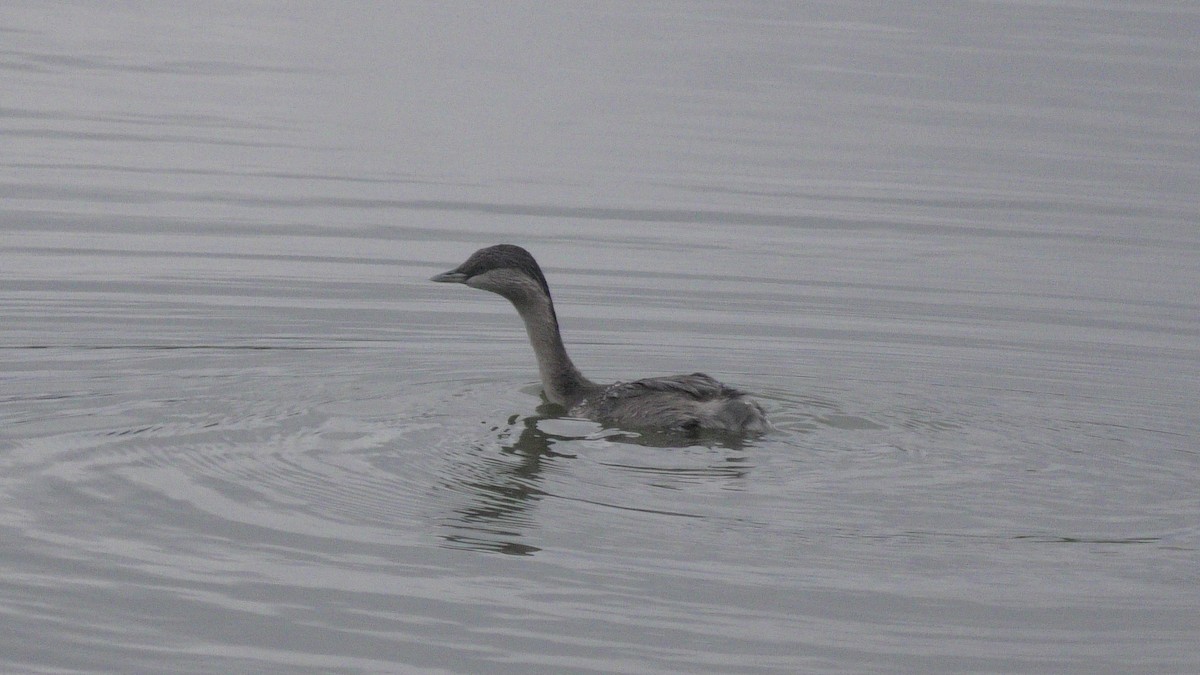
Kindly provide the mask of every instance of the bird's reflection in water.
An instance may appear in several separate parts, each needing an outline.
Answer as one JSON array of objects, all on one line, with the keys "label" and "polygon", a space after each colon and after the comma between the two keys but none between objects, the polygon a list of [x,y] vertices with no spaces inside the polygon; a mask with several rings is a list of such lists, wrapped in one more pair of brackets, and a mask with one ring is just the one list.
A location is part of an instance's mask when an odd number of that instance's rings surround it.
[{"label": "bird's reflection in water", "polygon": [[547,495],[542,489],[542,473],[546,465],[562,457],[551,448],[557,442],[575,438],[548,433],[539,427],[540,421],[553,418],[562,409],[547,403],[539,407],[536,415],[527,417],[511,416],[507,429],[497,429],[501,443],[498,455],[485,447],[474,447],[473,456],[479,461],[458,467],[459,475],[450,477],[455,482],[451,487],[469,496],[468,503],[454,510],[454,515],[445,523],[453,532],[443,535],[444,541],[450,546],[515,555],[531,555],[541,549],[518,541],[532,524],[528,515],[529,509]]},{"label": "bird's reflection in water", "polygon": [[563,407],[544,402],[532,416],[512,415],[506,427],[496,427],[498,445],[478,445],[472,448],[470,461],[459,463],[442,485],[468,498],[442,523],[449,531],[441,536],[447,546],[514,555],[532,555],[541,549],[521,541],[535,524],[530,510],[549,494],[543,489],[544,472],[559,462],[573,458],[573,454],[556,451],[555,447],[569,447],[570,442],[595,441],[635,445],[650,448],[676,448],[698,444],[735,451],[734,455],[724,455],[719,465],[700,468],[629,466],[619,463],[600,462],[606,466],[682,477],[703,475],[728,479],[742,479],[748,470],[745,457],[738,453],[745,444],[738,437],[706,434],[702,437],[665,433],[636,433],[603,428],[589,421],[562,419]]}]

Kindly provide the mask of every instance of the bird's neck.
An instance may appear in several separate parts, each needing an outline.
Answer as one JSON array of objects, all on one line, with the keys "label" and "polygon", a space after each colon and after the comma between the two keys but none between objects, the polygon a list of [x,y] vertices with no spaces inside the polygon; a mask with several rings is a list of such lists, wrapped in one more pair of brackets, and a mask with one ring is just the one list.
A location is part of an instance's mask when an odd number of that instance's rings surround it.
[{"label": "bird's neck", "polygon": [[597,386],[583,376],[574,365],[565,349],[551,299],[544,297],[525,303],[514,303],[524,323],[537,360],[541,379],[546,397],[554,403],[569,407]]}]

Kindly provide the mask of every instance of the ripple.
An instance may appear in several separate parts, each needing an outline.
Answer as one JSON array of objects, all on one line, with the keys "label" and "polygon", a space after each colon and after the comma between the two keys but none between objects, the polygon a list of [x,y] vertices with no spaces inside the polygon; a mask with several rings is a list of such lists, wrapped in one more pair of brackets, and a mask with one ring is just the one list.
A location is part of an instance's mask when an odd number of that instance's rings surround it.
[{"label": "ripple", "polygon": [[[0,109],[8,178],[0,183],[0,670],[16,672],[1093,672],[1196,672],[1198,483],[1195,143],[1195,9],[1088,8],[1045,2],[921,6],[736,3],[703,7],[524,13],[398,2],[279,12],[265,5],[74,5],[60,17],[38,3],[9,3],[0,66],[22,103]],[[509,307],[495,298],[452,294],[425,279],[471,250],[500,240],[526,244],[547,264],[569,345],[583,370],[603,382],[702,369],[759,397],[777,431],[748,441],[630,433],[542,409],[527,341]]]}]

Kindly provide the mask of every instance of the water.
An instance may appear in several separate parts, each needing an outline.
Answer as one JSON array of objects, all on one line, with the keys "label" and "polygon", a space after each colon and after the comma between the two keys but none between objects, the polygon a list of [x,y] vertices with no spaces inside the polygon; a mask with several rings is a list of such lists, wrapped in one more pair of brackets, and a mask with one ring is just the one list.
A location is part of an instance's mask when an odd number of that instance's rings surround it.
[{"label": "water", "polygon": [[[7,672],[1195,672],[1200,669],[1200,422],[1200,272],[1199,11],[1194,6],[992,2],[961,4],[253,4],[48,5],[39,1],[2,9],[0,64],[0,670]],[[543,262],[576,363],[598,381],[701,370],[757,393],[779,430],[746,444],[665,442],[541,412],[533,360],[512,308],[495,296],[426,281],[486,244],[521,242]]]}]

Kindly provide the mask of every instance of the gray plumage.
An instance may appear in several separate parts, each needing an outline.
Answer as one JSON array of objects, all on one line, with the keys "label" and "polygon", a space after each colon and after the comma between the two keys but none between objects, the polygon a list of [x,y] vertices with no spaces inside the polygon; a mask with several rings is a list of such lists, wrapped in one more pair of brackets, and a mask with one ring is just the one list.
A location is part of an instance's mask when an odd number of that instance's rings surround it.
[{"label": "gray plumage", "polygon": [[681,431],[713,430],[741,434],[766,432],[770,426],[760,405],[739,390],[723,384],[703,373],[651,378],[605,385],[591,382],[576,369],[564,347],[548,284],[535,259],[520,246],[502,244],[479,250],[455,269],[433,277],[432,281],[460,283],[496,293],[510,300],[523,320],[537,359],[545,395],[551,401],[568,409],[569,413],[619,427]]}]

